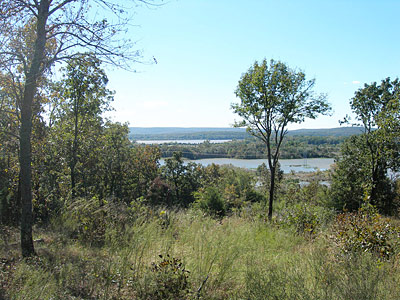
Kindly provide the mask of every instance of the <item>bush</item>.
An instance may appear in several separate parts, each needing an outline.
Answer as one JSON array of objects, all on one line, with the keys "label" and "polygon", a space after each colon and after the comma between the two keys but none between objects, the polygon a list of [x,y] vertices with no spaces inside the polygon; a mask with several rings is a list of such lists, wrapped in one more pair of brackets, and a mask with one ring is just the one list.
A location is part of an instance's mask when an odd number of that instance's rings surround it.
[{"label": "bush", "polygon": [[266,198],[265,194],[259,191],[255,190],[248,190],[246,194],[246,201],[253,203],[257,203],[257,202],[261,203],[265,203],[266,202]]},{"label": "bush", "polygon": [[70,237],[75,238],[88,245],[104,245],[107,222],[106,217],[107,213],[104,204],[100,205],[100,200],[95,197],[88,200],[83,198],[77,198],[70,204],[66,206],[62,214],[62,230],[67,232]]},{"label": "bush", "polygon": [[186,270],[180,259],[166,255],[166,257],[159,255],[161,261],[157,263],[152,263],[150,270],[143,289],[139,293],[139,298],[142,299],[160,300],[167,299],[187,299],[190,293],[189,274],[190,272]]},{"label": "bush", "polygon": [[290,225],[294,226],[297,234],[304,234],[310,237],[314,237],[321,224],[320,218],[317,212],[317,207],[305,203],[301,203],[293,206],[288,212],[287,220]]},{"label": "bush", "polygon": [[355,213],[344,213],[337,216],[334,228],[334,237],[341,250],[346,254],[352,254],[364,252],[368,252],[377,255],[379,259],[389,259],[397,252],[398,240],[400,231],[398,227],[392,225],[389,220],[380,216],[371,205],[365,205]]},{"label": "bush", "polygon": [[218,216],[220,217],[225,216],[226,212],[226,206],[221,194],[216,187],[208,187],[195,193],[196,201],[196,205],[202,210],[212,215]]},{"label": "bush", "polygon": [[146,200],[147,200],[150,205],[159,205],[172,206],[173,202],[173,196],[171,187],[159,177],[156,177],[152,182],[147,192]]}]

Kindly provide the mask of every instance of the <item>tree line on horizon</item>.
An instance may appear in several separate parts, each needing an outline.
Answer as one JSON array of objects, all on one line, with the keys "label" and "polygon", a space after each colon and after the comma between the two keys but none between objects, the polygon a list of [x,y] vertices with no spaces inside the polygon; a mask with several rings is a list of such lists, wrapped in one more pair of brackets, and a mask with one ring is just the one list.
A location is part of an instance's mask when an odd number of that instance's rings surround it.
[{"label": "tree line on horizon", "polygon": [[[248,133],[247,133],[245,128],[227,128],[225,129],[241,130],[239,131],[221,130],[221,128],[216,128],[212,130],[208,128],[192,128],[188,131],[184,128],[145,128],[129,127],[130,132],[128,137],[133,141],[143,140],[147,141],[156,140],[236,140],[254,138]],[[362,127],[356,126],[349,127],[344,127],[324,129],[305,129],[291,130],[288,132],[288,136],[320,137],[346,137],[362,133]]]},{"label": "tree line on horizon", "polygon": [[[208,141],[198,144],[181,144],[176,142],[168,143],[164,143],[157,145],[161,152],[161,157],[172,157],[174,152],[181,152],[184,158],[191,159],[214,158],[256,159],[263,159],[267,158],[267,151],[263,142],[255,138],[238,140],[221,143],[212,143]],[[300,136],[288,136],[286,140],[284,141],[280,150],[280,158],[285,159],[312,158],[334,158],[339,155],[341,143],[343,143],[346,137]]]}]

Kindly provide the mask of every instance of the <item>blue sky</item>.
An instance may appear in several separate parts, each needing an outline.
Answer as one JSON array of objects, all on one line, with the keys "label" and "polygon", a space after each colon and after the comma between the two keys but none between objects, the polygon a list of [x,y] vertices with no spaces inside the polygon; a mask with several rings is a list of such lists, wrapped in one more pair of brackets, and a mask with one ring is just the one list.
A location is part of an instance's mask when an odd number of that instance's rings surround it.
[{"label": "blue sky", "polygon": [[160,126],[199,127],[230,127],[237,118],[230,109],[230,104],[239,101],[233,94],[241,75],[257,60],[268,59],[282,60],[291,67],[303,70],[309,79],[316,78],[315,91],[327,93],[334,112],[332,116],[310,120],[290,128],[324,128],[339,127],[338,120],[350,113],[349,100],[363,84],[381,80],[387,77],[398,78],[400,71],[400,0],[360,0],[356,1],[346,0],[274,0],[171,0],[159,8],[136,7],[133,23],[139,25],[129,28],[130,39],[137,41],[137,48],[143,51],[143,60],[149,62],[156,58],[157,63],[135,64],[136,74],[118,70],[109,71],[110,88],[116,91],[114,104],[113,121],[129,122],[130,126],[153,127]]}]

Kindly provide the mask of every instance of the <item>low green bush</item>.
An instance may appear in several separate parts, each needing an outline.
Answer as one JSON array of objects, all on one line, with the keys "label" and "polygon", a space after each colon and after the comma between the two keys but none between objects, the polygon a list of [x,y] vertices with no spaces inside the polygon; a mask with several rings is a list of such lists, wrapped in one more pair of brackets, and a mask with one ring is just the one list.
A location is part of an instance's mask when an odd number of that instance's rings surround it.
[{"label": "low green bush", "polygon": [[320,221],[315,207],[310,205],[304,204],[298,204],[294,206],[289,211],[287,219],[289,223],[295,227],[297,234],[304,234],[310,237],[314,236],[317,232],[320,226]]},{"label": "low green bush", "polygon": [[91,198],[92,199],[77,198],[64,208],[62,213],[61,222],[63,225],[62,230],[68,234],[72,238],[77,239],[86,244],[91,245],[104,245],[107,222],[106,217],[107,213],[103,201],[95,197]]},{"label": "low green bush", "polygon": [[190,272],[187,270],[180,259],[171,256],[167,254],[166,256],[159,255],[161,261],[152,263],[150,270],[143,278],[145,281],[138,293],[139,299],[160,300],[169,299],[174,300],[183,299],[187,299],[191,293],[189,279]]},{"label": "low green bush", "polygon": [[226,205],[219,190],[215,187],[211,186],[201,190],[195,193],[196,202],[194,206],[199,208],[205,212],[215,216],[221,217],[225,216],[226,212]]},{"label": "low green bush", "polygon": [[344,213],[337,216],[334,228],[334,237],[336,242],[339,246],[343,253],[350,254],[354,254],[364,252],[372,253],[376,255],[381,259],[389,259],[395,255],[398,251],[400,233],[400,229],[396,226],[392,225],[390,221],[376,212],[378,211],[370,205],[365,205],[355,213]]},{"label": "low green bush", "polygon": [[283,204],[281,209],[278,213],[276,220],[280,225],[286,225],[294,228],[296,234],[304,235],[310,238],[314,238],[319,231],[328,224],[333,217],[334,213],[331,209],[317,205],[311,204],[304,202],[293,204]]}]

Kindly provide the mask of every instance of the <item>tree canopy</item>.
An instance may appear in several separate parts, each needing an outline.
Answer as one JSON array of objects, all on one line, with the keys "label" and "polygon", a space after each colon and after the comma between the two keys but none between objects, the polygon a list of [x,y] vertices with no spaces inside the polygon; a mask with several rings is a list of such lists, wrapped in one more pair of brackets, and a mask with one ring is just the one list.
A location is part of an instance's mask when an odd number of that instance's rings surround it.
[{"label": "tree canopy", "polygon": [[[364,132],[361,136],[353,137],[343,145],[340,158],[337,164],[333,178],[332,192],[338,208],[344,208],[352,210],[358,209],[366,200],[386,213],[392,213],[394,206],[393,199],[394,197],[392,183],[388,180],[389,170],[396,172],[400,167],[400,146],[399,142],[400,130],[400,82],[397,78],[393,80],[386,78],[379,83],[373,82],[356,91],[354,97],[349,101],[356,120],[355,125],[363,125]],[[346,122],[350,122],[349,118]]]},{"label": "tree canopy", "polygon": [[261,63],[255,62],[246,73],[243,74],[238,84],[235,94],[241,101],[240,103],[232,104],[232,109],[241,117],[242,121],[236,123],[235,126],[240,127],[246,127],[249,133],[259,138],[266,144],[267,148],[268,165],[271,173],[271,180],[269,200],[269,218],[272,218],[272,207],[274,192],[275,174],[276,168],[279,158],[279,152],[282,142],[288,131],[287,126],[291,123],[302,123],[307,118],[315,119],[320,114],[328,114],[331,106],[327,103],[325,94],[316,94],[313,90],[315,83],[315,79],[307,80],[304,73],[290,68],[283,62],[271,60],[269,63],[265,58]]}]

